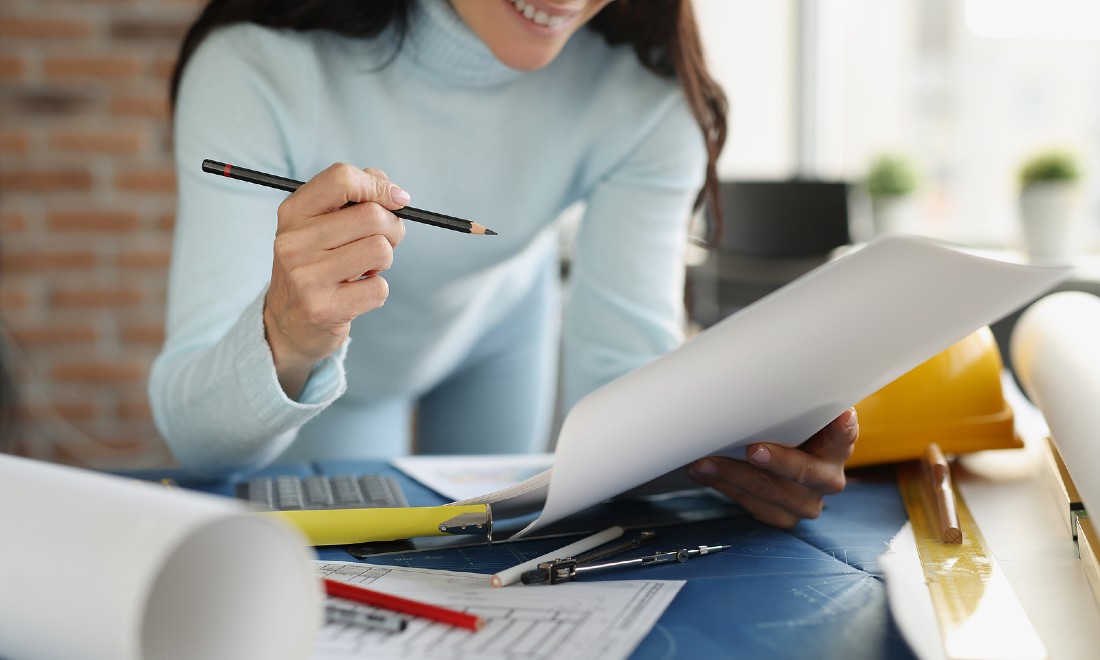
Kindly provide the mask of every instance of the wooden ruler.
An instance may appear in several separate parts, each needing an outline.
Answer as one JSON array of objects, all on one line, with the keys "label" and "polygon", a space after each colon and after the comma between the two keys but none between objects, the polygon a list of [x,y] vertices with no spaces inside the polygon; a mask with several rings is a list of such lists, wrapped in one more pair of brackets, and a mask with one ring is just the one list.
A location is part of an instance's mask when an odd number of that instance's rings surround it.
[{"label": "wooden ruler", "polygon": [[946,657],[975,659],[988,658],[1047,658],[1046,650],[995,559],[988,551],[984,540],[960,492],[956,489],[956,509],[963,538],[961,543],[947,543],[940,540],[939,522],[933,514],[936,506],[931,483],[919,462],[900,464],[898,475],[899,488],[909,516],[920,560],[936,617]]}]

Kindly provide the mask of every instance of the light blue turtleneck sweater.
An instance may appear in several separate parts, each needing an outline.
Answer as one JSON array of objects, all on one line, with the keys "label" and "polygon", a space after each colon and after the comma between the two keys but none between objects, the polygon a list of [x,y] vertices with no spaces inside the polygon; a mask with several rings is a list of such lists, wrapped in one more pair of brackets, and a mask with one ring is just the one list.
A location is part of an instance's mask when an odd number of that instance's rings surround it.
[{"label": "light blue turtleneck sweater", "polygon": [[[166,342],[152,369],[149,391],[157,427],[181,464],[203,473],[222,474],[260,467],[288,448],[304,423],[313,437],[335,437],[353,453],[375,454],[385,443],[369,426],[372,403],[399,398],[414,401],[453,374],[475,348],[548,288],[539,284],[557,261],[557,221],[564,208],[583,202],[561,330],[562,400],[566,408],[588,392],[675,347],[682,340],[683,248],[692,202],[703,181],[704,144],[676,83],[643,70],[629,46],[610,48],[599,35],[582,29],[552,64],[533,72],[515,72],[497,61],[443,0],[422,0],[414,13],[409,38],[392,62],[388,35],[372,40],[267,29],[250,24],[222,28],[205,40],[186,68],[178,98],[174,132],[179,200],[170,278]],[[286,194],[200,172],[204,157],[306,181],[335,161],[380,168],[412,195],[412,205],[474,220],[500,233],[496,237],[472,236],[411,223],[386,276],[391,294],[384,306],[353,321],[350,341],[316,367],[298,401],[281,391],[263,332],[262,305],[270,274],[277,205]],[[500,408],[511,406],[506,393],[493,393]],[[532,420],[545,420],[545,411],[530,411]],[[479,434],[495,433],[489,422]]]}]

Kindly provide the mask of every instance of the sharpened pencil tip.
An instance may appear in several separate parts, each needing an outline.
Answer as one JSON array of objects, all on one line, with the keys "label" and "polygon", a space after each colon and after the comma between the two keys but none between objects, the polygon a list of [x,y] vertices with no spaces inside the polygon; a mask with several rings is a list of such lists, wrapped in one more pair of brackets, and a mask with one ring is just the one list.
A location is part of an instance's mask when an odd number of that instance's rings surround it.
[{"label": "sharpened pencil tip", "polygon": [[468,222],[469,226],[469,233],[481,235],[496,235],[498,233],[476,222]]}]

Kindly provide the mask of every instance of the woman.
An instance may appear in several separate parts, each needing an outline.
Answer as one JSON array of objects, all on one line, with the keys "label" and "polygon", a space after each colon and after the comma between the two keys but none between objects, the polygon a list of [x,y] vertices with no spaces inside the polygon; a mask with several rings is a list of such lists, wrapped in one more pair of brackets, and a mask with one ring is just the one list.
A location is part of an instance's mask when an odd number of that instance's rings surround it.
[{"label": "woman", "polygon": [[[688,220],[705,193],[715,201],[715,162],[725,137],[725,98],[704,68],[690,0],[609,3],[605,0],[420,0],[358,1],[213,0],[188,34],[173,81],[174,133],[180,197],[169,292],[168,337],[151,375],[150,394],[158,427],[181,462],[199,472],[227,473],[255,468],[276,458],[379,456],[405,453],[497,453],[546,450],[556,399],[566,408],[588,392],[675,347],[682,339],[683,248]],[[843,487],[843,463],[856,436],[854,414],[846,413],[800,449],[755,444],[749,451],[764,467],[714,457],[696,465],[695,477],[735,497],[761,518],[784,527],[820,511],[821,495]],[[200,162],[207,158],[308,181],[291,196],[201,173]],[[500,234],[474,237],[417,225],[406,226],[390,212],[412,202],[420,207],[475,220]],[[559,325],[557,219],[576,204],[584,208]],[[375,163],[384,170],[343,164]]]}]

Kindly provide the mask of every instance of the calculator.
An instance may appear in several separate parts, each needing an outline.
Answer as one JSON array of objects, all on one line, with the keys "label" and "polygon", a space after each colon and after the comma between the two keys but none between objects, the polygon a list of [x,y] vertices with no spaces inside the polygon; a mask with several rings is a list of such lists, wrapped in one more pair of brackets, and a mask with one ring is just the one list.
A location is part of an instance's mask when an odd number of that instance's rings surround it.
[{"label": "calculator", "polygon": [[256,477],[236,485],[236,497],[249,502],[255,509],[272,511],[287,510],[313,510],[394,507],[409,507],[407,499],[398,482],[390,475],[379,473],[360,474],[314,475],[305,476],[289,475]]}]

